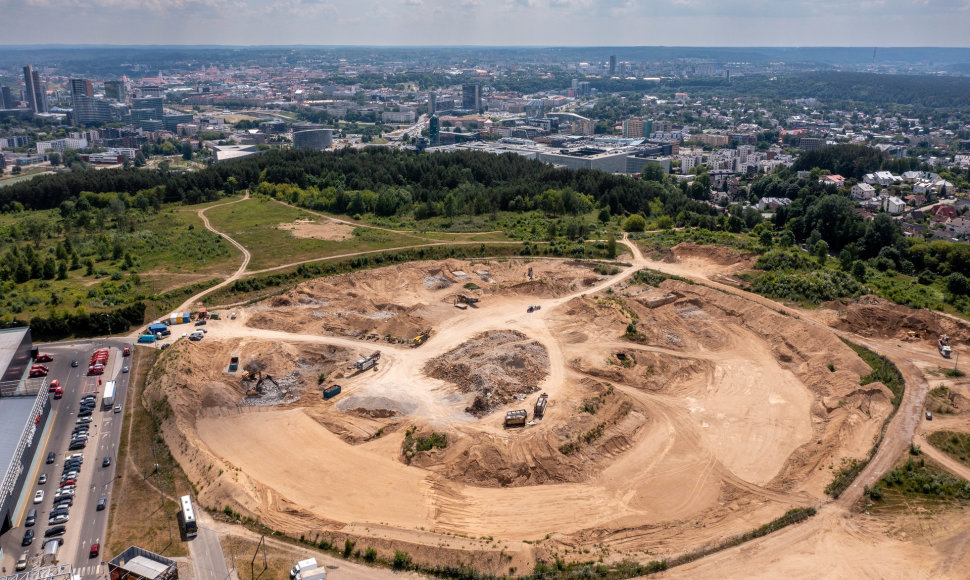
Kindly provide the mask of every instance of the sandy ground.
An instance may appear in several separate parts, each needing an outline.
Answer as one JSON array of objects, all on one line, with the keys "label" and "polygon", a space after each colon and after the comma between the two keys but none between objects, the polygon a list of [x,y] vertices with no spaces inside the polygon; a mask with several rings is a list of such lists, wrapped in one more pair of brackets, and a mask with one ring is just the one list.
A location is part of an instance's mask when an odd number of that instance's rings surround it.
[{"label": "sandy ground", "polygon": [[303,219],[290,223],[279,224],[278,228],[285,231],[289,231],[296,237],[317,239],[335,241],[341,241],[352,238],[354,227],[333,221],[325,221],[319,222],[307,219]]},{"label": "sandy ground", "polygon": [[[610,546],[610,559],[668,557],[757,527],[794,506],[824,506],[818,517],[757,542],[704,559],[671,574],[686,577],[777,577],[781,575],[890,578],[923,550],[921,545],[886,536],[883,523],[849,516],[862,487],[831,504],[822,491],[842,456],[863,457],[890,408],[886,387],[858,383],[869,368],[838,340],[835,332],[851,333],[852,322],[830,312],[798,313],[762,298],[745,295],[717,281],[740,267],[737,259],[681,249],[676,262],[654,262],[636,253],[625,258],[634,264],[613,275],[599,275],[584,264],[566,261],[472,263],[459,261],[413,264],[309,282],[275,299],[240,310],[237,320],[214,322],[202,343],[179,342],[165,354],[163,368],[151,381],[149,398],[167,394],[174,411],[162,430],[207,505],[227,505],[295,535],[313,529],[380,539],[406,548],[424,561],[447,564],[472,555],[494,571],[530,569],[532,561],[565,551]],[[515,330],[546,347],[550,367],[537,387],[551,398],[545,417],[522,429],[503,429],[505,410],[531,409],[533,399],[516,400],[478,419],[464,411],[473,396],[423,373],[427,363],[483,332]],[[898,458],[918,424],[927,384],[922,374],[939,360],[930,342],[897,344],[895,338],[868,331],[864,339],[875,350],[912,361],[903,369],[913,388],[887,435],[887,447],[864,477]],[[300,367],[296,402],[260,408],[242,406],[245,389],[216,362],[240,351],[272,361],[274,377]],[[404,430],[447,433],[448,447],[418,454],[409,466],[400,454]],[[630,284],[629,275],[645,266],[705,280],[708,288],[669,280],[656,289]],[[344,390],[335,401],[322,401],[316,386],[321,369]],[[378,370],[356,373],[346,369],[353,359],[380,349]],[[457,292],[481,297],[478,307],[459,310],[452,305]],[[932,554],[930,569],[950,578],[946,551]],[[815,569],[812,558],[829,551],[837,556],[826,567]],[[621,338],[633,313],[641,339]],[[409,339],[426,327],[432,338],[416,349]],[[954,524],[938,541],[957,541],[960,525]],[[472,539],[492,537],[483,547]]]}]

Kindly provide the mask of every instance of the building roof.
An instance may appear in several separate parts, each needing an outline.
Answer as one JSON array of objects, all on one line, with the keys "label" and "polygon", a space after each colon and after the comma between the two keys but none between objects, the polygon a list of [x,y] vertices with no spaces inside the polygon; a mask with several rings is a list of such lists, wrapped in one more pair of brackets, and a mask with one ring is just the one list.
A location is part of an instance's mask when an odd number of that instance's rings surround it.
[{"label": "building roof", "polygon": [[7,368],[10,364],[16,354],[25,334],[29,331],[28,327],[13,328],[0,330],[0,376],[4,375]]},{"label": "building roof", "polygon": [[144,578],[151,579],[156,578],[165,572],[169,566],[161,562],[158,562],[144,556],[139,555],[125,562],[122,567]]},{"label": "building roof", "polygon": [[0,397],[0,481],[4,480],[7,470],[20,442],[21,436],[28,421],[35,402],[36,395],[17,397]]}]

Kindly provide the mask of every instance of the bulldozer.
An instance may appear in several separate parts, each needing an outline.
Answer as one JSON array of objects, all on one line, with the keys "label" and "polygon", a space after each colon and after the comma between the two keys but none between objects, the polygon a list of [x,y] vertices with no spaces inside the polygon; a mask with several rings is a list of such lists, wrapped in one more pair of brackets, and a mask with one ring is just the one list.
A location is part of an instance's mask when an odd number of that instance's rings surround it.
[{"label": "bulldozer", "polygon": [[417,336],[412,339],[411,344],[412,348],[415,348],[425,343],[429,338],[431,333],[431,329],[426,329]]},{"label": "bulldozer", "polygon": [[458,294],[456,298],[456,303],[460,304],[464,304],[473,305],[478,303],[481,299],[472,297],[462,294]]},{"label": "bulldozer", "polygon": [[912,340],[920,340],[923,338],[924,330],[908,330],[907,333],[907,339]]}]

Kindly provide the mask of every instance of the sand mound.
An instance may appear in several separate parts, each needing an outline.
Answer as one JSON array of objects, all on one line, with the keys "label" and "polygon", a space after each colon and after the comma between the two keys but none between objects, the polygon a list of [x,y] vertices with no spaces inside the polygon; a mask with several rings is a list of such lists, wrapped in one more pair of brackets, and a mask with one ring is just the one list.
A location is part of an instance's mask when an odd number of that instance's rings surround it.
[{"label": "sand mound", "polygon": [[875,337],[905,339],[908,331],[922,331],[924,336],[922,340],[935,344],[937,337],[942,334],[950,335],[951,347],[958,343],[970,344],[970,324],[935,312],[923,309],[917,310],[896,304],[873,295],[865,295],[852,302],[846,304],[838,301],[826,303],[821,306],[837,311],[838,319],[832,323],[834,327],[854,332],[864,336]]},{"label": "sand mound", "polygon": [[751,265],[757,257],[753,254],[742,252],[723,246],[697,245],[689,243],[682,243],[670,249],[676,261],[701,260],[724,266],[740,264],[741,265]]},{"label": "sand mound", "polygon": [[549,356],[544,346],[518,331],[493,331],[480,334],[456,348],[428,362],[423,369],[426,375],[455,384],[461,392],[475,393],[475,401],[466,411],[477,416],[486,415],[494,409],[538,390],[538,385],[549,372]]}]

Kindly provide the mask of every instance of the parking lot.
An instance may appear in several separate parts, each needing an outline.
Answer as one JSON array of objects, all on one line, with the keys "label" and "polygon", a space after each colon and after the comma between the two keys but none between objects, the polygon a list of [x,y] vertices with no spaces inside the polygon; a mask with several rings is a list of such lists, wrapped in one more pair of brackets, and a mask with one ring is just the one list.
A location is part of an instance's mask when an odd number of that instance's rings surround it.
[{"label": "parking lot", "polygon": [[[129,344],[120,340],[96,340],[59,343],[47,346],[39,345],[40,352],[53,355],[53,360],[42,364],[49,366],[48,381],[56,380],[63,390],[62,398],[52,399],[51,426],[30,465],[30,473],[15,514],[14,528],[2,536],[3,567],[8,573],[15,570],[18,561],[26,553],[28,570],[40,566],[46,542],[52,539],[62,542],[57,551],[57,562],[72,564],[81,577],[95,577],[106,572],[104,562],[109,555],[101,553],[111,502],[112,484],[123,415],[120,411],[126,400],[129,373],[125,370],[131,358],[123,356],[122,349]],[[103,375],[88,374],[92,357],[98,349],[107,349],[107,356],[102,356]],[[114,381],[113,394],[108,387],[109,381]],[[111,401],[106,404],[105,397],[110,395]]]}]

